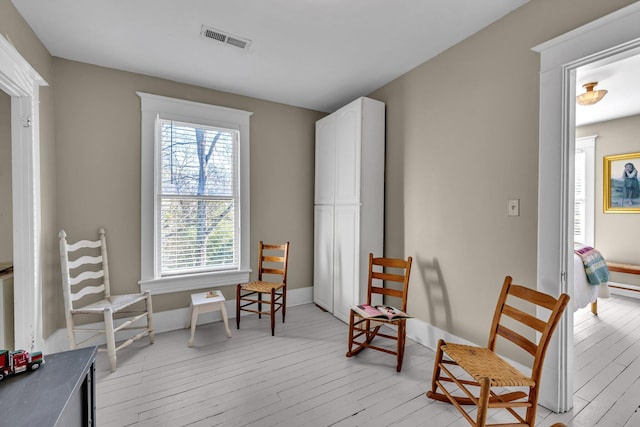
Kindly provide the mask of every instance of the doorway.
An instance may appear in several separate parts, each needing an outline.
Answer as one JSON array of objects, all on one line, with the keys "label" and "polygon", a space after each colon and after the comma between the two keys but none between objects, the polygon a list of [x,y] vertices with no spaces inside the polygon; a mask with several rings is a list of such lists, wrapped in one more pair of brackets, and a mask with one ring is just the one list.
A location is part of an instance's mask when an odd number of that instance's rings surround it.
[{"label": "doorway", "polygon": [[[637,49],[630,49],[618,55],[609,56],[603,61],[596,61],[576,69],[576,92],[584,93],[583,85],[587,82],[598,82],[599,87],[609,91],[603,99],[594,105],[576,106],[576,151],[575,155],[576,197],[575,235],[578,242],[594,247],[599,250],[607,261],[632,264],[638,264],[638,252],[637,243],[640,239],[639,216],[639,199],[633,199],[633,205],[625,206],[621,204],[622,191],[617,191],[617,184],[623,182],[621,178],[624,163],[634,160],[617,161],[617,166],[608,161],[605,169],[603,160],[609,156],[624,155],[639,152],[637,135],[640,130],[640,54]],[[610,279],[611,292],[639,298],[640,277],[612,271]],[[580,189],[591,190],[593,196],[584,198],[580,197]],[[580,151],[580,143],[590,143],[591,160],[586,145]],[[580,227],[584,219],[584,230]],[[583,201],[586,209],[581,209]],[[607,174],[606,182],[602,177]]]},{"label": "doorway", "polygon": [[[640,3],[635,3],[609,15],[533,48],[541,57],[540,88],[538,247],[537,288],[552,295],[563,291],[573,295],[573,266],[571,261],[573,256],[573,231],[569,221],[573,214],[573,164],[575,145],[575,121],[576,71],[579,67],[598,61],[624,54],[640,48]],[[565,315],[561,321],[547,353],[540,396],[540,404],[556,412],[566,412],[573,407],[573,316]]]},{"label": "doorway", "polygon": [[30,351],[43,346],[41,311],[42,241],[40,219],[40,172],[39,143],[39,87],[47,84],[42,78],[4,37],[0,35],[0,90],[11,96],[11,149],[12,207],[14,286],[14,347]]},{"label": "doorway", "polygon": [[12,270],[13,246],[12,179],[11,142],[11,97],[4,92],[0,90],[0,349],[14,349],[13,294],[13,275]]}]

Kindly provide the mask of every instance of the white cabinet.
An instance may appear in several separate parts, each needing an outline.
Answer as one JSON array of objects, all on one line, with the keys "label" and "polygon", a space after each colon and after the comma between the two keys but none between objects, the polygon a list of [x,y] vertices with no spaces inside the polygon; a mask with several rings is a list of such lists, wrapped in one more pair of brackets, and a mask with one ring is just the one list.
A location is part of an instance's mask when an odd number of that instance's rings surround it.
[{"label": "white cabinet", "polygon": [[314,302],[344,321],[348,321],[350,306],[362,302],[366,297],[366,285],[368,277],[368,253],[373,252],[377,256],[382,256],[384,228],[384,138],[385,104],[368,98],[360,98],[316,123],[316,150],[314,228]]},{"label": "white cabinet", "polygon": [[330,205],[334,204],[335,197],[334,197],[336,162],[335,130],[336,126],[334,120],[326,120],[326,118],[316,123],[315,169],[315,180],[314,205]]},{"label": "white cabinet", "polygon": [[334,206],[330,205],[315,205],[314,211],[314,302],[318,305],[332,312],[333,305],[334,291],[332,284],[334,271],[333,268],[333,247],[334,213]]},{"label": "white cabinet", "polygon": [[367,271],[359,268],[361,258],[369,260],[365,253],[360,252],[360,234],[364,232],[360,230],[360,222],[361,208],[357,205],[337,205],[335,209],[334,224],[334,283],[333,315],[346,322],[349,318],[350,306],[360,303],[360,285],[365,285],[368,278]]}]

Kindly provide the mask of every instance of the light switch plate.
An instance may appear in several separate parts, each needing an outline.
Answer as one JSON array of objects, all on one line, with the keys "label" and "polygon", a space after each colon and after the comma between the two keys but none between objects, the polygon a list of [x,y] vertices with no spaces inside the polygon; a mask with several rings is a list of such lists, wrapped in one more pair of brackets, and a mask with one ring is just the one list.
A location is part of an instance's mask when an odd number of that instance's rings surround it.
[{"label": "light switch plate", "polygon": [[511,216],[519,216],[519,199],[512,199],[508,201],[508,215]]}]

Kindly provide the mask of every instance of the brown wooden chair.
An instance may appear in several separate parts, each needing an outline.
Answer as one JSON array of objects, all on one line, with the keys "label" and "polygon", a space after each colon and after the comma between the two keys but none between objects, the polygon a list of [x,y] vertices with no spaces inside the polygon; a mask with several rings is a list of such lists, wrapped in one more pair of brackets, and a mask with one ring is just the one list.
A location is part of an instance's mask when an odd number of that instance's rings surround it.
[{"label": "brown wooden chair", "polygon": [[[401,371],[404,353],[406,333],[406,318],[401,318],[390,320],[377,318],[373,320],[364,316],[356,309],[352,307],[350,311],[349,336],[347,357],[353,357],[365,348],[369,348],[397,356],[397,372]],[[369,269],[367,299],[367,305],[372,305],[372,295],[379,294],[385,297],[396,297],[401,299],[400,310],[406,313],[407,298],[412,258],[404,259],[385,258],[381,257],[375,258],[370,252],[369,257]],[[372,342],[375,337],[380,337],[396,341],[396,346],[394,350],[384,347],[373,345]],[[383,324],[393,325],[397,328],[396,335],[391,335],[380,331]],[[395,282],[401,284],[401,289],[385,286],[385,282]]]},{"label": "brown wooden chair", "polygon": [[[237,329],[240,329],[241,311],[257,313],[260,319],[263,313],[270,316],[272,336],[275,332],[275,316],[278,311],[282,310],[282,321],[285,322],[286,308],[286,289],[289,247],[289,242],[282,244],[266,244],[260,241],[259,248],[258,280],[250,283],[237,285],[236,306],[236,317]],[[280,281],[266,281],[263,275],[271,275],[280,276]],[[268,311],[263,311],[263,304],[268,304],[270,307]],[[263,299],[263,294],[269,295],[269,299]]]},{"label": "brown wooden chair", "polygon": [[[536,413],[540,381],[545,354],[552,335],[562,315],[570,297],[564,293],[557,298],[523,286],[512,283],[512,277],[506,276],[494,315],[487,348],[447,343],[441,339],[438,344],[432,380],[432,390],[426,393],[429,398],[454,404],[472,426],[482,427],[491,425],[534,426]],[[523,374],[494,352],[498,336],[502,337],[533,357],[531,376]],[[509,424],[485,424],[489,409],[503,409],[511,413],[515,421]],[[478,408],[475,421],[461,405],[474,405]],[[529,308],[548,314],[546,321],[525,312]],[[538,344],[523,335],[534,337],[539,334]],[[449,383],[450,388],[461,390],[455,394],[444,386]],[[471,392],[470,387],[474,387],[475,394]]]}]

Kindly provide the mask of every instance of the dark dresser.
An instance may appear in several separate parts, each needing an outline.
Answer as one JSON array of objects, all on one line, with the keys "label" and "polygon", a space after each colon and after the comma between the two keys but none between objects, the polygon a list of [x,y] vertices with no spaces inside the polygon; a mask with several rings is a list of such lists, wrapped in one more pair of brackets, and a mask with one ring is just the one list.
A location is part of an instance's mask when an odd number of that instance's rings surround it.
[{"label": "dark dresser", "polygon": [[96,347],[89,347],[44,356],[46,361],[39,369],[11,376],[0,381],[0,419],[2,425],[13,426],[65,427],[78,426],[96,426],[95,361]]}]

